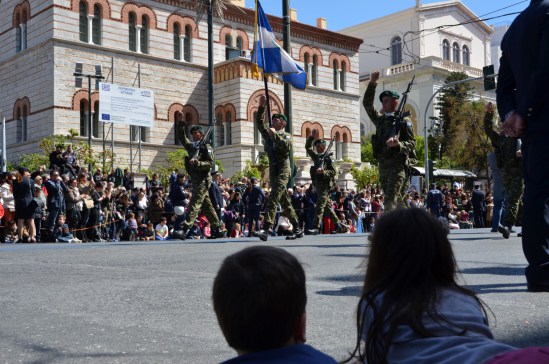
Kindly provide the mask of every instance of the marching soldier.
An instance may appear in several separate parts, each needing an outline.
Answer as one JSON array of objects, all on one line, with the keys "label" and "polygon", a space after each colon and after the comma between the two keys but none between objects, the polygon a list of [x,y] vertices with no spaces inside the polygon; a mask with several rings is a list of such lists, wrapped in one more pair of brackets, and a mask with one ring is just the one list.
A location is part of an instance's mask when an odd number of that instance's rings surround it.
[{"label": "marching soldier", "polygon": [[516,222],[521,202],[521,198],[524,188],[520,144],[521,140],[515,137],[507,137],[501,133],[494,131],[492,121],[493,123],[494,113],[492,102],[486,105],[486,110],[484,122],[484,128],[495,150],[496,158],[496,162],[501,171],[505,192],[505,208],[503,224],[499,225],[497,229],[505,239],[508,239],[512,228]]},{"label": "marching soldier", "polygon": [[372,141],[374,156],[379,160],[379,175],[380,181],[385,197],[385,211],[395,209],[406,178],[406,170],[411,161],[410,156],[415,156],[415,147],[416,143],[411,122],[409,118],[404,119],[405,123],[398,125],[395,130],[394,124],[396,117],[395,112],[397,108],[400,96],[397,92],[391,91],[385,91],[380,94],[379,98],[383,106],[381,113],[374,109],[373,105],[377,82],[379,79],[379,72],[373,72],[363,99],[363,105],[369,117],[376,127],[376,133]]},{"label": "marching soldier", "polygon": [[[194,142],[191,142],[187,137],[184,131],[181,139],[188,154],[185,158],[185,167],[192,183],[192,195],[189,203],[185,221],[183,223],[180,230],[176,230],[173,235],[178,238],[185,240],[187,233],[192,226],[197,217],[200,209],[203,212],[210,223],[212,228],[211,238],[223,237],[223,233],[220,230],[221,224],[209,196],[209,187],[212,182],[210,173],[214,161],[211,146],[205,143],[200,143],[205,135],[202,126],[196,125],[191,128],[191,132]],[[198,147],[200,149],[196,158],[194,156]]]},{"label": "marching soldier", "polygon": [[267,202],[264,224],[261,230],[252,232],[254,236],[258,237],[263,241],[267,240],[274,222],[279,202],[283,210],[282,213],[288,217],[293,227],[293,233],[285,238],[291,240],[303,237],[303,233],[299,226],[299,222],[295,212],[291,204],[287,191],[287,186],[290,176],[290,163],[289,158],[292,146],[291,136],[284,129],[288,118],[282,114],[274,114],[272,117],[272,127],[267,129],[264,124],[266,101],[265,96],[260,96],[259,105],[256,121],[255,119],[256,124],[266,143],[272,145],[272,150],[268,153],[269,161],[269,168],[271,184],[271,190],[269,198]]},{"label": "marching soldier", "polygon": [[[315,235],[320,234],[320,225],[325,212],[329,217],[336,227],[335,232],[346,232],[346,227],[340,221],[333,209],[330,197],[330,193],[335,184],[336,169],[330,153],[325,155],[327,152],[326,141],[322,139],[315,140],[315,136],[311,135],[307,140],[305,145],[306,151],[313,161],[313,165],[311,168],[311,179],[317,191],[318,199],[315,208],[315,212],[313,224],[313,228],[307,231],[308,234]],[[313,150],[313,144],[316,151]]]}]

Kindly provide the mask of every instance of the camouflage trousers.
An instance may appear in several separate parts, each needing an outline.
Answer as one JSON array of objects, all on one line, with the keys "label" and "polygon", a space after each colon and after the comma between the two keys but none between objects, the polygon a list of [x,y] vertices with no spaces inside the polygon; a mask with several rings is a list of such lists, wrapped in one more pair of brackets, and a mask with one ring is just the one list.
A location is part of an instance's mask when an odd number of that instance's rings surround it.
[{"label": "camouflage trousers", "polygon": [[335,225],[339,225],[340,221],[333,208],[332,202],[330,198],[330,186],[322,186],[318,185],[317,188],[318,199],[315,208],[315,215],[313,223],[313,228],[320,229],[320,223],[322,220],[324,214],[328,214],[327,215]]},{"label": "camouflage trousers", "polygon": [[506,203],[503,224],[505,226],[511,227],[516,223],[519,209],[521,204],[521,198],[524,188],[524,184],[522,170],[518,167],[510,167],[504,166],[502,169],[502,174],[506,196]]},{"label": "camouflage trousers", "polygon": [[380,161],[379,166],[379,175],[380,181],[384,194],[384,201],[385,211],[389,211],[395,209],[399,200],[401,199],[401,191],[405,182],[406,177],[405,164],[400,161]]},{"label": "camouflage trousers", "polygon": [[289,178],[289,172],[283,171],[278,176],[274,176],[271,180],[271,189],[269,197],[266,204],[265,222],[263,228],[266,230],[274,225],[274,221],[279,203],[282,208],[282,215],[288,217],[291,224],[295,227],[299,227],[298,219],[289,197],[286,185],[287,185]]},{"label": "camouflage trousers", "polygon": [[221,227],[221,223],[210,199],[208,191],[211,183],[212,182],[206,179],[201,180],[197,179],[191,179],[192,183],[192,195],[188,206],[186,218],[183,227],[186,231],[192,226],[200,211],[203,212],[210,223],[212,229],[217,229]]}]

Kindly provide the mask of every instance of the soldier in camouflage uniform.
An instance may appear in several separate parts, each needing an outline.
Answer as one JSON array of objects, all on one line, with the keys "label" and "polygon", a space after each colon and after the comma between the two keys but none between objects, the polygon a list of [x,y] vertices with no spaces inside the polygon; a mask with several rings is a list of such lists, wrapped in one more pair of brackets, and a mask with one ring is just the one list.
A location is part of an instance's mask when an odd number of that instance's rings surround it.
[{"label": "soldier in camouflage uniform", "polygon": [[210,145],[206,144],[200,146],[198,157],[194,157],[198,143],[203,139],[205,134],[203,129],[200,125],[196,125],[191,128],[193,143],[188,139],[184,129],[180,139],[188,153],[185,159],[185,168],[190,177],[192,185],[192,195],[188,207],[185,221],[183,223],[180,230],[174,231],[174,237],[185,240],[188,230],[193,226],[200,210],[204,213],[212,228],[211,239],[224,236],[220,231],[221,223],[213,206],[209,196],[209,187],[212,182],[210,172],[214,163],[213,156],[213,151]]},{"label": "soldier in camouflage uniform", "polygon": [[268,153],[269,161],[269,168],[271,187],[270,195],[267,201],[266,212],[262,229],[258,231],[254,231],[253,235],[264,241],[267,240],[274,222],[277,209],[279,202],[282,208],[282,214],[289,218],[290,222],[293,226],[293,233],[285,238],[291,240],[303,237],[303,233],[299,226],[298,218],[291,204],[287,191],[287,186],[290,176],[290,163],[289,158],[292,146],[291,136],[284,130],[287,120],[286,116],[281,114],[274,114],[272,117],[272,128],[267,129],[264,124],[266,100],[265,96],[261,96],[259,102],[259,106],[255,122],[258,129],[262,135],[269,149]]},{"label": "soldier in camouflage uniform", "polygon": [[511,230],[516,221],[521,202],[521,197],[524,189],[520,145],[520,139],[513,137],[507,137],[502,133],[497,133],[493,128],[493,124],[494,112],[492,103],[486,104],[486,110],[484,122],[484,128],[495,150],[497,164],[501,171],[506,194],[505,199],[505,208],[503,224],[498,227],[498,231],[502,234],[505,239],[509,238]]},{"label": "soldier in camouflage uniform", "polygon": [[410,156],[415,154],[415,147],[416,143],[411,122],[409,118],[404,119],[405,122],[395,128],[393,125],[396,117],[395,112],[397,110],[399,94],[392,91],[385,91],[380,94],[379,98],[383,105],[382,114],[375,110],[373,105],[377,83],[379,76],[379,72],[373,72],[363,99],[363,105],[369,117],[376,127],[376,133],[372,139],[374,155],[379,161],[379,175],[380,181],[385,197],[385,210],[387,211],[396,208],[398,202],[401,198],[401,193],[406,177],[406,170],[410,164]]},{"label": "soldier in camouflage uniform", "polygon": [[[313,229],[307,231],[308,234],[315,235],[320,234],[320,224],[325,212],[337,227],[334,233],[346,231],[346,227],[342,224],[334,211],[330,197],[330,193],[335,184],[334,180],[337,173],[333,161],[331,157],[331,153],[325,156],[326,148],[326,141],[322,139],[315,140],[315,136],[311,135],[307,140],[305,145],[306,151],[313,161],[313,165],[310,172],[312,181],[318,193],[318,198],[315,209],[315,215],[313,223]],[[325,164],[322,166],[323,158]],[[316,151],[313,150],[313,143]]]}]

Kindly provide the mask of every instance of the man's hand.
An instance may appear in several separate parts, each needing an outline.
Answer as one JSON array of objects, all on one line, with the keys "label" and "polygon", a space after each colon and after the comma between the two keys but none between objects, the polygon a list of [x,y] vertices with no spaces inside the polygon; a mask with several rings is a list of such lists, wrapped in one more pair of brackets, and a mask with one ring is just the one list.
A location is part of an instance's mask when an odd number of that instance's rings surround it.
[{"label": "man's hand", "polygon": [[370,83],[375,84],[379,79],[380,74],[379,71],[375,71],[371,73],[370,79]]},{"label": "man's hand", "polygon": [[318,130],[314,129],[312,131],[312,136],[316,139],[320,138],[319,137],[319,133]]},{"label": "man's hand", "polygon": [[399,146],[399,141],[396,137],[392,137],[387,140],[386,145],[390,148],[400,147]]},{"label": "man's hand", "polygon": [[493,110],[493,106],[492,102],[488,102],[485,107],[486,108],[486,112],[492,112]]},{"label": "man's hand", "polygon": [[191,158],[189,162],[190,164],[195,166],[198,165],[198,159],[194,158]]},{"label": "man's hand", "polygon": [[524,119],[517,112],[511,111],[507,117],[502,125],[502,130],[505,135],[509,137],[518,137],[522,136],[526,129],[526,123]]},{"label": "man's hand", "polygon": [[270,136],[274,136],[274,135],[276,132],[277,131],[273,128],[269,128],[268,131],[268,132]]},{"label": "man's hand", "polygon": [[319,167],[316,171],[316,173],[320,175],[324,174],[324,169],[320,168]]}]

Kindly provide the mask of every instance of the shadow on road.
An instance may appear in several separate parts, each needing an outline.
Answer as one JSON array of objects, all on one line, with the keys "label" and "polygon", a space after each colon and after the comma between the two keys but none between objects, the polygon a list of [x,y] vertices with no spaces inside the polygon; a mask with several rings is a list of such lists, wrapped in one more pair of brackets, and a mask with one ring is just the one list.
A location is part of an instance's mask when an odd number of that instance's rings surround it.
[{"label": "shadow on road", "polygon": [[361,286],[349,286],[343,287],[338,290],[326,290],[320,291],[314,292],[319,295],[332,296],[351,296],[360,297],[362,293],[362,288],[364,288],[360,285]]},{"label": "shadow on road", "polygon": [[465,285],[465,287],[474,291],[479,294],[496,293],[512,293],[527,292],[526,283],[506,283],[504,284],[493,284],[471,285]]},{"label": "shadow on road", "polygon": [[467,268],[459,271],[463,274],[481,274],[500,275],[515,276],[519,276],[524,275],[524,266],[511,267],[507,266],[503,267],[504,266],[492,266],[494,267],[489,267]]}]

